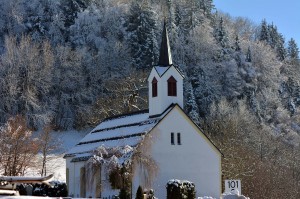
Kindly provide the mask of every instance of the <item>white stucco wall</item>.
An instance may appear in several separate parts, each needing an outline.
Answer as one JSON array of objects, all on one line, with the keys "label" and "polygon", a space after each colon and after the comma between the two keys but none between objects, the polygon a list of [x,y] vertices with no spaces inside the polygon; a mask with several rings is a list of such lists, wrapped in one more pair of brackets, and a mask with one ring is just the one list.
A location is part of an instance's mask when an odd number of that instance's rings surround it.
[{"label": "white stucco wall", "polygon": [[[148,97],[149,95],[149,114],[151,115],[155,115],[160,114],[168,108],[172,103],[177,104],[183,107],[183,78],[179,72],[173,67],[175,66],[171,66],[165,73],[162,77],[159,76],[155,69],[156,68],[153,68],[148,78],[149,92]],[[177,83],[177,96],[168,96],[168,85],[167,80],[172,76],[176,79]],[[157,87],[158,91],[157,93],[157,97],[152,97],[152,81],[154,77],[157,79]]]},{"label": "white stucco wall", "polygon": [[[175,107],[151,133],[153,140],[151,153],[160,169],[157,177],[152,186],[155,191],[155,195],[159,198],[166,198],[166,183],[171,179],[189,180],[195,184],[197,197],[202,196],[212,196],[216,198],[220,197],[221,191],[221,155],[213,145],[208,141],[204,135],[200,135],[198,129],[190,122],[186,118],[186,117],[178,107]],[[139,184],[139,177],[135,176],[133,191],[135,193]],[[181,133],[181,145],[177,145],[177,133]],[[171,145],[171,132],[174,132],[175,141],[175,145]]]},{"label": "white stucco wall", "polygon": [[82,168],[83,167],[85,162],[70,162],[72,158],[73,157],[68,157],[70,158],[66,158],[66,168],[69,169],[69,178],[68,183],[69,181],[68,188],[69,196],[78,197],[80,197],[80,168]]}]

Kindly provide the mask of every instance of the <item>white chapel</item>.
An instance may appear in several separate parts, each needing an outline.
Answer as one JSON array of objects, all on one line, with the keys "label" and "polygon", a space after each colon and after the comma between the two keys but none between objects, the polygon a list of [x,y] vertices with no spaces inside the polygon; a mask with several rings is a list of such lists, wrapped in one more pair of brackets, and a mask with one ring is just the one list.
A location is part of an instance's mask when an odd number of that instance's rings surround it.
[{"label": "white chapel", "polygon": [[89,133],[76,145],[65,154],[68,191],[70,196],[77,197],[87,197],[110,198],[120,192],[112,185],[110,177],[111,168],[117,165],[123,165],[131,164],[136,166],[130,167],[130,187],[133,199],[139,185],[147,189],[153,189],[156,197],[160,199],[166,198],[166,183],[172,179],[187,180],[195,183],[196,197],[211,196],[219,199],[222,190],[221,181],[221,153],[198,126],[187,116],[183,109],[183,75],[177,67],[173,64],[166,25],[164,25],[161,44],[159,61],[157,65],[153,67],[148,79],[149,91],[149,110],[140,111],[112,117],[104,120]]}]

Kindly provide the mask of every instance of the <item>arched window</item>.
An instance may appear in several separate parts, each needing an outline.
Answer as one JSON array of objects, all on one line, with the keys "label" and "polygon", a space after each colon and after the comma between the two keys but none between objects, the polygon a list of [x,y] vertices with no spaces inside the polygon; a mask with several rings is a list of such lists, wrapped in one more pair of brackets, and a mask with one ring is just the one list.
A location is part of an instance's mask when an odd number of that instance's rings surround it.
[{"label": "arched window", "polygon": [[157,97],[157,81],[155,77],[154,77],[152,81],[152,97]]},{"label": "arched window", "polygon": [[167,80],[168,84],[168,96],[177,96],[177,87],[176,83],[177,83],[176,79],[172,76]]}]

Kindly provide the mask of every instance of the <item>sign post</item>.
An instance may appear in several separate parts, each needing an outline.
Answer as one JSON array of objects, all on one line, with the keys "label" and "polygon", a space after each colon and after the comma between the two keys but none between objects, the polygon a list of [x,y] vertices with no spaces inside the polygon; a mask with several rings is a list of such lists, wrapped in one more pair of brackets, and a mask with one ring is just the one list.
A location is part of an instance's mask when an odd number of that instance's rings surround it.
[{"label": "sign post", "polygon": [[225,180],[225,192],[235,192],[233,191],[237,190],[241,196],[241,180]]}]

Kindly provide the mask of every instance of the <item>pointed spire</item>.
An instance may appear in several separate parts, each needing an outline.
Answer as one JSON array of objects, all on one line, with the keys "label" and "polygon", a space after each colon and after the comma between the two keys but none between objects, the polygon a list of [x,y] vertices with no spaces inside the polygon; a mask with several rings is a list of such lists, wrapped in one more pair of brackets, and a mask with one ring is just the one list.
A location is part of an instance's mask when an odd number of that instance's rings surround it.
[{"label": "pointed spire", "polygon": [[172,65],[172,61],[171,50],[170,48],[168,34],[166,26],[166,22],[164,19],[164,26],[162,35],[162,39],[161,44],[160,53],[158,65],[161,66],[168,66]]}]

